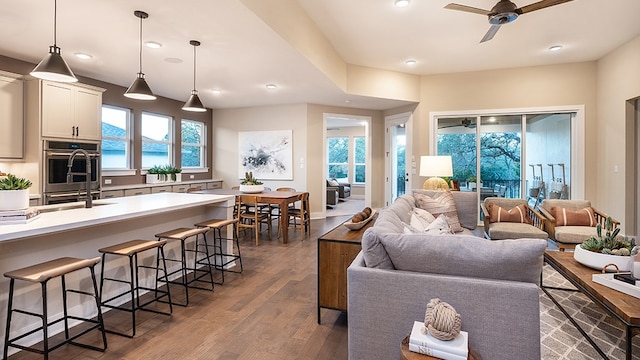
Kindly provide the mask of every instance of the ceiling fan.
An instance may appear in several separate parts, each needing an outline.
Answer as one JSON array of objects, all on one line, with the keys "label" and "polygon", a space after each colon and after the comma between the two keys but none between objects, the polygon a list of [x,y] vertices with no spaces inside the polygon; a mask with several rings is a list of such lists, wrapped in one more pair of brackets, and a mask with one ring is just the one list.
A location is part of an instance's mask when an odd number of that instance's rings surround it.
[{"label": "ceiling fan", "polygon": [[495,36],[501,25],[507,24],[516,20],[519,15],[568,2],[573,0],[544,0],[527,5],[519,8],[519,7],[509,0],[500,0],[490,11],[464,5],[453,3],[451,3],[445,6],[446,9],[456,10],[474,13],[488,16],[489,22],[491,26],[480,42],[485,42],[490,40]]},{"label": "ceiling fan", "polygon": [[438,128],[441,129],[453,127],[458,127],[462,126],[468,128],[475,128],[476,126],[476,122],[471,120],[473,119],[465,118],[459,121],[460,122],[454,123],[449,121],[447,125],[441,125],[439,124]]}]

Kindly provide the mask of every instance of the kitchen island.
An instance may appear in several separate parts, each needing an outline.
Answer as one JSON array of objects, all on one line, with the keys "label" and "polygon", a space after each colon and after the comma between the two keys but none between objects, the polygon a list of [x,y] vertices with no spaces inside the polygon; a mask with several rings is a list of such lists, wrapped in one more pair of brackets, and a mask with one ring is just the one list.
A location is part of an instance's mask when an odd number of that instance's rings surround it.
[{"label": "kitchen island", "polygon": [[[234,196],[222,195],[179,193],[159,193],[94,201],[93,208],[82,208],[80,203],[76,203],[38,207],[41,211],[38,218],[26,224],[0,225],[0,274],[19,268],[64,256],[91,258],[99,256],[97,249],[134,239],[154,240],[154,234],[180,227],[192,227],[195,223],[212,218],[232,218]],[[15,303],[24,306],[26,310],[39,311],[40,285],[18,283],[16,287]],[[2,276],[0,283],[0,342],[4,342],[4,326],[6,321],[9,280]],[[74,297],[69,298],[71,311],[87,316],[93,316],[95,311],[90,299]],[[59,280],[52,280],[49,289],[49,302],[53,317],[62,311]],[[104,273],[124,275],[129,262],[125,259],[107,259]],[[38,318],[17,315],[12,321],[12,330],[22,332],[38,323]],[[91,285],[88,278],[79,278],[83,275],[70,274],[66,280],[84,290],[89,290]],[[165,248],[167,258],[174,258],[180,254],[178,242],[169,242]],[[122,286],[115,284],[107,288],[105,283],[104,296],[121,292]],[[139,262],[148,265],[155,263],[155,254],[150,254],[145,258],[141,257]],[[26,339],[27,343],[41,341],[41,332]],[[54,334],[63,328],[53,326],[50,334]],[[153,281],[153,273],[146,278],[149,286]],[[96,276],[100,276],[99,265]]]}]

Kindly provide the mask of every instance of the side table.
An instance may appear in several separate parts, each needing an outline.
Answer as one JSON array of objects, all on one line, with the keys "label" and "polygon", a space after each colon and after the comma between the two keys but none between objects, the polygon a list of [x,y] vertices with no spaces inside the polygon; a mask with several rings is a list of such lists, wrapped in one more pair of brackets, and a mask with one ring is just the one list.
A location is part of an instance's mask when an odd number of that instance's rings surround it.
[{"label": "side table", "polygon": [[355,231],[350,230],[341,224],[318,238],[317,260],[318,268],[318,292],[317,306],[318,324],[321,324],[321,308],[324,308],[343,311],[347,311],[347,268],[361,250],[361,242],[362,236],[366,229],[372,226],[377,218],[377,213],[373,219],[366,224],[363,228]]},{"label": "side table", "polygon": [[[408,346],[409,342],[409,334],[401,341],[400,352],[400,360],[436,360],[441,359],[430,356],[410,351]],[[482,358],[473,348],[469,348],[468,360],[482,360]]]}]

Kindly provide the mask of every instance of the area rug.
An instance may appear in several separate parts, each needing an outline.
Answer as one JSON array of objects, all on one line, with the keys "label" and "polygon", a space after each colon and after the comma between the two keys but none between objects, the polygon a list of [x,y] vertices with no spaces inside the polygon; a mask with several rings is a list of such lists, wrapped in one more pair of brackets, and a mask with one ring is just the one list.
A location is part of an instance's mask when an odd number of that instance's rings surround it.
[{"label": "area rug", "polygon": [[[544,292],[539,289],[541,325],[541,351],[543,360],[576,359],[602,359],[602,358]],[[608,315],[603,309],[579,292],[570,292],[558,290],[549,290],[554,296],[600,347],[610,359],[625,359],[625,333],[623,325],[616,319]],[[545,264],[543,271],[543,285],[550,286],[576,289],[550,266]],[[633,359],[640,359],[640,336],[636,336],[633,340]]]}]

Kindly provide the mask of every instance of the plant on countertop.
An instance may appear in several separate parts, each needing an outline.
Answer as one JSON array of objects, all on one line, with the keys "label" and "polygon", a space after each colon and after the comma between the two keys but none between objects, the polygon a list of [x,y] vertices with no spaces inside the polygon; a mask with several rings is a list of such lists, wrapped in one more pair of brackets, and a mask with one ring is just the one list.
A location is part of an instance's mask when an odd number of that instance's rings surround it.
[{"label": "plant on countertop", "polygon": [[613,229],[613,222],[611,217],[607,217],[605,227],[606,232],[602,237],[602,225],[599,223],[596,228],[597,233],[596,237],[591,237],[585,241],[580,245],[582,249],[588,250],[593,252],[612,255],[624,256],[628,256],[637,251],[634,247],[636,242],[632,239],[628,240],[624,237],[617,238],[620,231],[620,228]]},{"label": "plant on countertop", "polygon": [[167,164],[168,165],[155,165],[148,169],[147,174],[157,174],[159,178],[163,180],[167,180],[168,176],[170,175],[172,180],[175,181],[177,176],[174,174],[181,173],[182,169],[175,167],[171,165]]},{"label": "plant on countertop", "polygon": [[23,178],[18,178],[12,174],[8,174],[5,178],[0,179],[0,190],[22,190],[27,189],[32,186],[31,181]]},{"label": "plant on countertop", "polygon": [[254,178],[252,172],[245,172],[245,177],[243,181],[242,180],[241,185],[261,185],[264,184],[260,181]]}]

